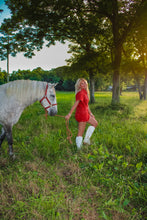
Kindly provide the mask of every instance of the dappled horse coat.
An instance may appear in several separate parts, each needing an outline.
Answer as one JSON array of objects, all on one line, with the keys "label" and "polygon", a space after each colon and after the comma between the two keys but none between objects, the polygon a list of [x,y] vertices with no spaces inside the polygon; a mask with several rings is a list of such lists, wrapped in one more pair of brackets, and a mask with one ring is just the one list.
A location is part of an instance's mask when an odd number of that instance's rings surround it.
[{"label": "dappled horse coat", "polygon": [[2,129],[0,137],[0,147],[5,137],[6,137],[9,145],[9,155],[13,157],[13,146],[12,129],[13,125],[17,123],[24,109],[28,106],[37,101],[42,101],[41,103],[48,112],[49,115],[53,116],[57,114],[57,108],[55,91],[54,86],[55,88],[55,84],[51,84],[46,82],[37,81],[25,80],[17,80],[1,85],[0,88],[0,124],[2,125]]}]

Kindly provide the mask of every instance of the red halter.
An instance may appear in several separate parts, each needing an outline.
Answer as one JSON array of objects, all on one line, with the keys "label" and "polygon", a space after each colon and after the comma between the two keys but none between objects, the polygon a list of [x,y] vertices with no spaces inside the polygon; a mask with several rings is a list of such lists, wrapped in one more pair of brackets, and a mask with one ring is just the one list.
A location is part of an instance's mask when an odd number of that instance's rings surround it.
[{"label": "red halter", "polygon": [[[47,97],[48,84],[47,83],[44,97],[40,100],[41,105],[43,106],[45,110],[46,114],[45,115],[47,119],[47,109],[53,106],[58,105],[56,104],[51,104],[51,103]],[[72,145],[71,136],[72,138],[72,134],[68,127],[69,127],[69,120],[66,120],[67,135],[68,137],[67,138]],[[43,102],[44,98],[48,103],[49,105],[46,107],[45,108],[44,106],[42,102]],[[57,115],[56,116],[60,117],[64,117],[65,119],[65,116]]]},{"label": "red halter", "polygon": [[[40,100],[41,105],[43,106],[47,114],[47,109],[53,106],[54,106],[58,104],[51,104],[51,103],[47,97],[48,84],[47,83],[44,97]],[[46,107],[44,106],[42,102],[43,102],[43,99],[44,101],[45,99],[48,104]]]}]

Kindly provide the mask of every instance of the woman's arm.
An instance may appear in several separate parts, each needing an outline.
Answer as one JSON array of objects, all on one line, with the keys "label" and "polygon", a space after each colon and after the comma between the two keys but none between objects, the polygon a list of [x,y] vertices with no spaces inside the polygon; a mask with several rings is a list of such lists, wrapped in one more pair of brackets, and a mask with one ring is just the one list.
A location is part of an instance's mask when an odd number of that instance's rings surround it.
[{"label": "woman's arm", "polygon": [[80,101],[81,100],[77,100],[72,107],[68,115],[65,116],[65,119],[68,120],[71,116],[73,112],[76,108],[78,105]]}]

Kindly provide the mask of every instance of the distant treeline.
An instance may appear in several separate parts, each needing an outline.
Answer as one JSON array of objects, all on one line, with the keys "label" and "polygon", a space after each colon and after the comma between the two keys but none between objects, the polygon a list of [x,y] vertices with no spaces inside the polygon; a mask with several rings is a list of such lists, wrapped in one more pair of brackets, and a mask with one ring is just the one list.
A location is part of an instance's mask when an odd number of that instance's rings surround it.
[{"label": "distant treeline", "polygon": [[[66,77],[63,78],[61,71],[58,71],[58,67],[57,69],[53,69],[49,71],[45,71],[39,67],[35,69],[31,71],[32,70],[23,70],[13,71],[13,72],[9,77],[9,81],[11,81],[23,79],[27,80],[27,79],[40,81],[44,81],[52,83],[58,83],[58,85],[56,87],[57,90],[64,91],[74,91],[75,80],[74,79],[70,79]],[[5,71],[1,71],[0,69],[0,85],[6,83],[7,81],[7,74]]]},{"label": "distant treeline", "polygon": [[[57,87],[56,85],[56,90],[63,91],[74,91],[75,89],[75,83],[78,78],[83,77],[87,79],[89,82],[88,77],[88,76],[81,75],[78,73],[73,73],[71,69],[67,66],[62,66],[48,71],[43,69],[39,67],[35,69],[31,70],[23,70],[13,71],[9,76],[9,81],[11,81],[23,79],[27,80],[27,79],[40,81],[44,81],[52,83],[58,83]],[[96,78],[95,76],[95,90],[108,90],[110,86],[112,81],[110,76],[106,75],[99,74]],[[1,68],[0,70],[0,85],[6,83],[7,83],[7,75],[6,71],[1,71]]]}]

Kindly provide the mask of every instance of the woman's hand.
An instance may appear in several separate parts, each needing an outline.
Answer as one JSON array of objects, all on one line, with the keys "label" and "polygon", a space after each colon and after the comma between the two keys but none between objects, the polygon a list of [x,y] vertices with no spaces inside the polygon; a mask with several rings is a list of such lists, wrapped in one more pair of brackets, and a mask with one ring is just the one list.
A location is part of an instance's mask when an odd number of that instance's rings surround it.
[{"label": "woman's hand", "polygon": [[72,113],[76,108],[78,105],[80,101],[81,100],[77,100],[72,107],[69,114],[64,117],[66,118],[64,119],[69,120],[69,118],[70,118]]},{"label": "woman's hand", "polygon": [[66,118],[64,119],[69,120],[70,116],[71,118],[71,113],[70,113],[64,117]]},{"label": "woman's hand", "polygon": [[91,113],[90,112],[90,116],[94,118],[96,117]]}]

